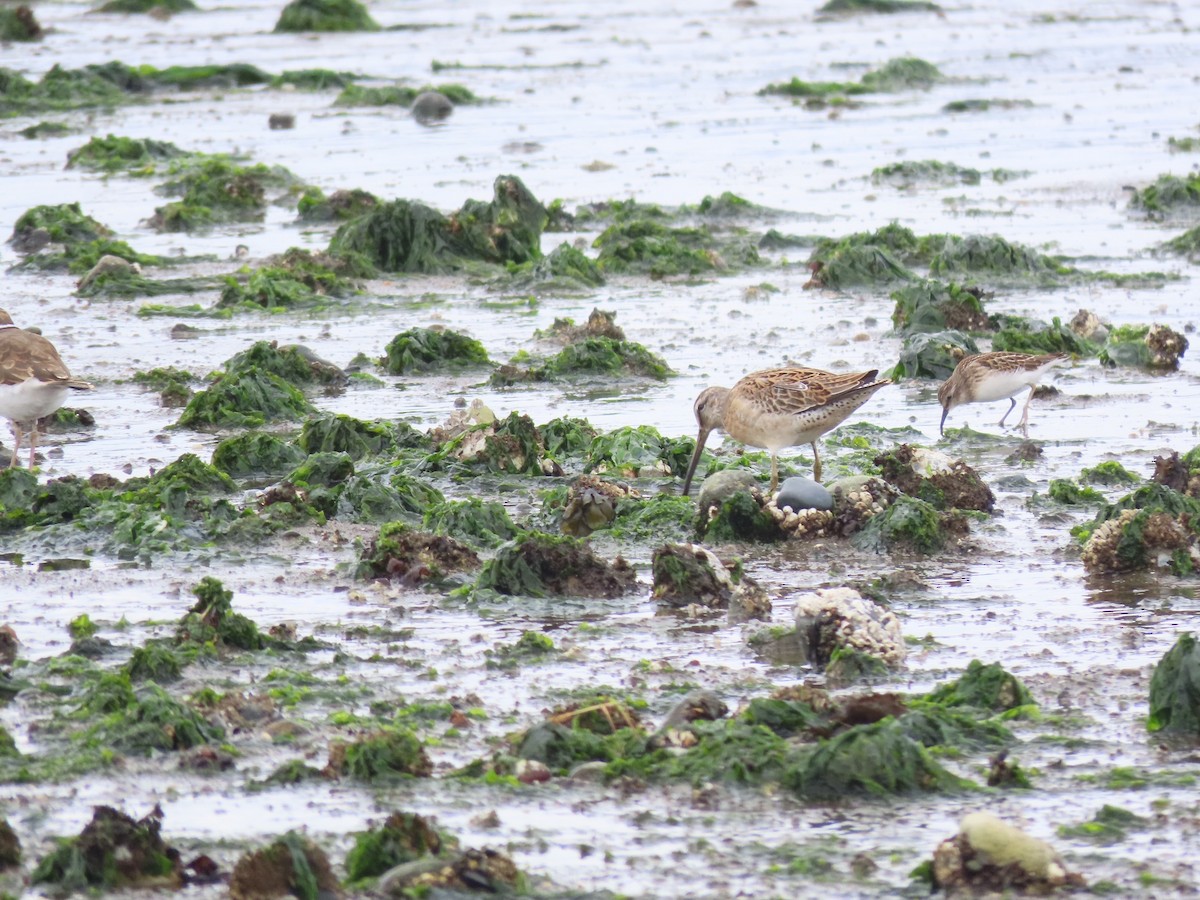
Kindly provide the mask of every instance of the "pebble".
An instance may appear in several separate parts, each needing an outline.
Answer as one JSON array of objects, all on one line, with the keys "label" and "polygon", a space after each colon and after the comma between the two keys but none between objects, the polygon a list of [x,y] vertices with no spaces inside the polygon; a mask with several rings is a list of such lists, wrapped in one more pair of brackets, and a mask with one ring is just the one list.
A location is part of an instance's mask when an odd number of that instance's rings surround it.
[{"label": "pebble", "polygon": [[826,488],[814,480],[800,476],[792,476],[783,481],[775,502],[780,509],[787,507],[795,511],[806,509],[832,510],[834,504],[833,496]]}]

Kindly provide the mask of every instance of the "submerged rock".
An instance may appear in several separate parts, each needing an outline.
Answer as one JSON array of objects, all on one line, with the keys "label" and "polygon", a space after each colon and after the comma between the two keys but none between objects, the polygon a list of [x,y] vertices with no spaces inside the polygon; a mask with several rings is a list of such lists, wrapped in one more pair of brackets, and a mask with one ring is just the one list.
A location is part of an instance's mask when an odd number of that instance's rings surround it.
[{"label": "submerged rock", "polygon": [[486,848],[481,850],[469,849],[457,854],[422,859],[396,867],[381,877],[378,890],[386,898],[405,898],[430,895],[462,896],[462,892],[470,891],[485,894],[512,894],[522,876],[512,859],[497,850]]},{"label": "submerged rock", "polygon": [[1108,334],[1107,340],[1099,356],[1100,364],[1107,366],[1130,366],[1158,370],[1176,370],[1189,345],[1187,338],[1166,326],[1156,325],[1149,326],[1123,326],[1115,328]]},{"label": "submerged rock", "polygon": [[596,556],[590,547],[578,539],[529,531],[516,540],[501,547],[493,558],[485,564],[476,583],[476,589],[493,590],[501,594],[540,597],[555,595],[578,597],[599,597],[611,599],[621,596],[636,586],[636,573],[619,555],[611,564]]},{"label": "submerged rock", "polygon": [[795,602],[796,635],[804,654],[812,664],[824,668],[839,651],[853,650],[881,660],[890,668],[903,664],[906,652],[899,621],[892,611],[864,597],[856,590],[843,587],[813,591],[799,595]]},{"label": "submerged rock", "polygon": [[163,841],[160,835],[162,812],[158,807],[141,820],[135,820],[111,806],[96,806],[92,819],[77,837],[60,842],[56,849],[40,861],[30,878],[32,883],[53,883],[68,891],[81,891],[90,888],[115,889],[127,887],[168,889],[181,887],[183,880],[179,853]]},{"label": "submerged rock", "polygon": [[933,854],[933,882],[935,887],[948,891],[1045,893],[1060,887],[1080,888],[1086,886],[1081,876],[1067,871],[1061,859],[1050,845],[987,812],[977,812],[964,815],[957,835],[942,842]]}]

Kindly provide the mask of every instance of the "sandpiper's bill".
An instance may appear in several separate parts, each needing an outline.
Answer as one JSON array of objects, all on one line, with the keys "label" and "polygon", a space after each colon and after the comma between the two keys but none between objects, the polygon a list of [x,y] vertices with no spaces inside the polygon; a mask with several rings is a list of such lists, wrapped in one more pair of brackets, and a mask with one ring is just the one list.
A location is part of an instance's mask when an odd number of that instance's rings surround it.
[{"label": "sandpiper's bill", "polygon": [[707,437],[716,428],[744,444],[767,449],[771,456],[771,492],[778,487],[777,455],[783,448],[811,443],[814,456],[813,479],[821,481],[821,465],[816,440],[834,428],[868,400],[879,388],[892,383],[889,379],[876,380],[877,371],[837,374],[817,369],[794,367],[783,367],[750,373],[729,388],[715,386],[706,388],[695,401],[694,410],[699,427],[697,443],[684,480],[683,493],[687,495]]},{"label": "sandpiper's bill", "polygon": [[960,360],[952,374],[938,389],[938,398],[943,408],[940,431],[943,436],[946,417],[952,409],[962,404],[1010,399],[1010,407],[998,423],[1001,427],[1016,405],[1016,394],[1029,387],[1029,394],[1018,426],[1027,438],[1029,410],[1035,387],[1049,370],[1069,359],[1067,354],[1034,355],[1011,352],[990,352],[967,356]]},{"label": "sandpiper's bill", "polygon": [[38,419],[55,411],[63,405],[69,390],[92,390],[93,385],[72,376],[52,343],[40,335],[16,327],[7,311],[0,309],[0,415],[12,421],[14,444],[10,466],[17,466],[22,424],[30,429],[29,467],[34,468],[38,433]]}]

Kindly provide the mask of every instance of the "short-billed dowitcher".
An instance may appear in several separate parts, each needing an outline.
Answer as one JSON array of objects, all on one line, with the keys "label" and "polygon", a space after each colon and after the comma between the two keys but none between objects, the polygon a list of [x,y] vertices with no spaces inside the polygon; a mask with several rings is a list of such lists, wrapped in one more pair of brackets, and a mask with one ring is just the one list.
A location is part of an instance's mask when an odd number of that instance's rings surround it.
[{"label": "short-billed dowitcher", "polygon": [[1024,436],[1028,436],[1029,406],[1037,383],[1052,368],[1069,359],[1067,354],[1034,355],[1011,352],[991,352],[967,356],[960,360],[952,374],[938,389],[938,398],[943,408],[940,431],[943,435],[947,415],[955,407],[966,403],[987,402],[1009,398],[1012,404],[998,423],[1001,427],[1016,405],[1016,395],[1026,388],[1030,389],[1019,425]]},{"label": "short-billed dowitcher", "polygon": [[694,410],[699,427],[696,446],[685,477],[682,494],[687,495],[707,437],[713,429],[720,429],[736,440],[748,445],[767,449],[771,456],[771,492],[778,487],[777,455],[783,448],[811,443],[814,455],[813,478],[820,481],[821,466],[816,440],[838,425],[863,404],[880,388],[891,383],[889,379],[875,380],[878,371],[837,374],[817,369],[794,367],[784,367],[754,372],[740,379],[732,388],[708,387],[695,399]]},{"label": "short-billed dowitcher", "polygon": [[90,391],[94,387],[89,383],[72,377],[53,344],[43,336],[19,329],[5,310],[0,309],[0,415],[11,420],[15,442],[10,466],[16,466],[20,447],[21,425],[28,424],[30,428],[30,468],[34,468],[38,431],[38,419],[51,413],[61,407],[70,389]]}]

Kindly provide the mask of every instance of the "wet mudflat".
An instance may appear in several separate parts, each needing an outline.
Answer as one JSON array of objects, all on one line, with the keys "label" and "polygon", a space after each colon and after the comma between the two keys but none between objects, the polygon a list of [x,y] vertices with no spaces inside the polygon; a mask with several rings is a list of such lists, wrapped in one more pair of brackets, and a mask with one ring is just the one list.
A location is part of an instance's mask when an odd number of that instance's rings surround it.
[{"label": "wet mudflat", "polygon": [[[367,85],[460,83],[487,103],[458,106],[444,123],[421,126],[403,106],[335,107],[338,91],[251,87],[159,92],[131,104],[0,118],[0,235],[33,206],[75,202],[143,254],[204,258],[154,271],[155,278],[224,275],[294,247],[324,251],[337,224],[298,223],[295,202],[268,206],[261,220],[172,233],[151,228],[161,180],[64,167],[69,153],[97,135],[149,138],[282,167],[326,193],[355,188],[448,211],[491,197],[496,177],[515,174],[544,205],[561,198],[565,210],[618,199],[675,208],[729,191],[757,206],[738,226],[808,237],[751,265],[672,275],[608,273],[603,286],[542,293],[481,273],[379,274],[341,305],[209,316],[220,291],[132,298],[77,297],[78,274],[20,267],[21,253],[0,247],[4,309],[52,339],[74,371],[99,385],[84,401],[95,427],[49,437],[38,477],[147,476],[190,452],[207,462],[229,430],[173,428],[180,415],[132,377],[168,365],[203,377],[258,340],[302,344],[342,368],[408,329],[439,326],[475,337],[497,363],[541,348],[533,332],[599,308],[675,372],[666,379],[606,376],[502,386],[477,370],[377,376],[309,396],[316,410],[432,428],[472,401],[538,422],[578,416],[601,432],[648,424],[669,438],[695,437],[691,402],[703,387],[786,362],[838,371],[891,370],[902,354],[890,285],[810,286],[813,244],[898,223],[917,234],[998,235],[1092,272],[1160,277],[1014,284],[978,275],[990,313],[1067,322],[1083,307],[1114,326],[1156,323],[1190,336],[1200,315],[1189,257],[1154,250],[1196,222],[1147,214],[1129,202],[1162,174],[1194,175],[1198,157],[1167,142],[1198,136],[1192,105],[1197,15],[1181,6],[1119,2],[1081,7],[1024,2],[837,19],[771,4],[651,9],[639,4],[559,4],[543,14],[515,5],[375,3],[370,12],[387,31],[346,34],[274,34],[275,4],[231,4],[164,19],[91,13],[87,4],[34,3],[44,40],[0,47],[0,63],[36,80],[52,68],[121,61],[132,66],[250,63],[270,73],[317,68],[359,74]],[[1191,352],[1169,373],[1077,358],[1054,378],[1060,393],[1034,401],[1030,435],[1042,454],[1017,460],[1020,435],[995,427],[1004,403],[959,407],[939,443],[936,380],[906,378],[854,414],[875,440],[933,445],[973,466],[997,495],[994,513],[972,519],[968,536],[935,554],[872,553],[835,541],[712,546],[724,558],[736,557],[773,598],[772,625],[790,626],[796,595],[823,586],[877,583],[910,641],[906,665],[870,688],[916,694],[960,675],[971,659],[999,663],[1028,686],[1044,718],[1007,723],[1017,737],[1008,753],[1031,775],[1034,787],[817,803],[759,787],[566,780],[530,785],[447,777],[575,699],[603,693],[644,701],[643,717],[657,725],[690,689],[711,689],[731,708],[818,676],[808,667],[758,654],[747,639],[764,626],[665,615],[651,596],[650,556],[662,540],[594,532],[589,541],[602,558],[622,555],[638,572],[638,589],[615,599],[451,597],[448,590],[355,578],[361,548],[380,528],[332,517],[279,532],[260,545],[227,540],[126,559],[56,532],[1,534],[0,621],[15,630],[26,666],[68,653],[71,622],[85,614],[118,649],[95,664],[115,671],[148,639],[171,635],[205,575],[232,590],[234,608],[264,629],[284,623],[324,643],[312,653],[194,660],[169,692],[267,693],[298,730],[282,739],[248,727],[225,738],[233,766],[201,774],[168,751],[84,771],[9,778],[0,810],[21,836],[29,872],[58,836],[77,834],[101,803],[141,816],[160,804],[165,835],[188,856],[205,852],[227,870],[246,849],[300,828],[339,864],[357,832],[399,810],[431,815],[466,846],[499,848],[537,883],[638,896],[884,896],[926,889],[908,876],[970,811],[987,809],[1052,842],[1072,870],[1123,895],[1188,895],[1197,886],[1195,747],[1166,743],[1145,731],[1151,669],[1200,612],[1194,574],[1087,574],[1070,528],[1091,521],[1097,507],[1040,504],[1051,483],[1112,459],[1147,480],[1157,457],[1200,444],[1200,366]],[[345,780],[250,788],[290,759],[325,766],[331,743],[365,733],[403,709],[427,746],[434,777],[379,784]],[[904,56],[933,62],[944,78],[933,86],[813,103],[758,91],[789,80],[849,82]],[[518,477],[453,477],[443,470],[428,476],[449,499],[500,500],[517,521],[538,513],[539,495]],[[48,705],[19,693],[0,713],[21,754],[45,754]],[[881,166],[936,159],[984,174],[949,184],[871,178]],[[1088,821],[1107,804],[1147,820],[1105,846],[1058,830]],[[561,652],[513,667],[494,666],[499,651],[530,631],[546,634]],[[541,239],[543,252],[574,241],[590,256],[605,225],[579,221]],[[830,439],[822,454],[835,475],[857,471],[856,447]],[[942,759],[958,775],[984,782],[987,753]],[[45,119],[67,124],[68,135],[26,140],[20,130]],[[645,495],[678,490],[678,477],[626,478]],[[808,448],[784,452],[791,471],[809,474]],[[266,484],[244,481],[234,498],[252,505]],[[294,129],[268,129],[271,114],[294,115]],[[87,569],[39,565],[61,558],[86,560]],[[989,101],[989,108],[946,109],[958,101]],[[171,335],[179,322],[198,330],[186,340]],[[1098,488],[1111,501],[1129,485]]]}]

